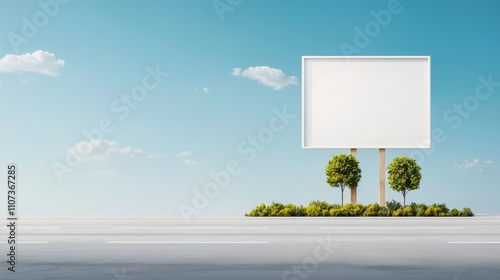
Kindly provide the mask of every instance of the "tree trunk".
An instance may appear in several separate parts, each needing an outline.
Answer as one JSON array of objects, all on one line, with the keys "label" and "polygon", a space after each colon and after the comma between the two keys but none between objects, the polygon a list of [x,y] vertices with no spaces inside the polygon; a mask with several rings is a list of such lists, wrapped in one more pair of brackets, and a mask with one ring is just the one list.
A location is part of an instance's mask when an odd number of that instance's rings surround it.
[{"label": "tree trunk", "polygon": [[403,194],[404,201],[403,206],[403,210],[406,206],[406,194]]},{"label": "tree trunk", "polygon": [[343,194],[344,190],[345,189],[341,188],[341,206],[343,206]]}]

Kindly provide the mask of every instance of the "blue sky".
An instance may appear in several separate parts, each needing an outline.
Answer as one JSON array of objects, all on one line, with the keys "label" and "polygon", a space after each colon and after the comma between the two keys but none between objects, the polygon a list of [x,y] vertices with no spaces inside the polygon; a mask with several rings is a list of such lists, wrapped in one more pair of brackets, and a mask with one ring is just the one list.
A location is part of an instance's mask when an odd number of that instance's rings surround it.
[{"label": "blue sky", "polygon": [[[414,155],[421,162],[423,179],[419,191],[409,192],[408,201],[429,203],[444,202],[451,207],[470,207],[478,213],[499,213],[500,113],[500,62],[499,3],[494,1],[213,1],[66,1],[0,1],[0,103],[0,166],[4,166],[4,181],[7,163],[16,162],[19,167],[19,210],[24,213],[176,213],[188,207],[200,213],[244,213],[260,203],[276,201],[306,204],[315,198],[340,203],[340,191],[325,184],[324,167],[332,156],[349,150],[301,149],[301,55],[428,55],[432,56],[432,130],[440,129],[446,136],[430,150],[387,150],[387,163],[399,155]],[[358,190],[358,201],[364,204],[378,201],[378,150],[357,150],[363,177]],[[231,172],[229,184],[203,201],[192,202],[214,180],[211,175],[222,172]],[[356,40],[357,28],[364,30],[383,9],[392,15],[362,44]],[[402,200],[401,195],[387,188],[387,199]],[[260,135],[267,141],[253,145],[251,139]],[[86,134],[98,129],[102,131],[89,139]],[[483,84],[480,99],[474,93]],[[479,76],[491,81],[488,88]],[[0,208],[7,208],[2,198]]]}]

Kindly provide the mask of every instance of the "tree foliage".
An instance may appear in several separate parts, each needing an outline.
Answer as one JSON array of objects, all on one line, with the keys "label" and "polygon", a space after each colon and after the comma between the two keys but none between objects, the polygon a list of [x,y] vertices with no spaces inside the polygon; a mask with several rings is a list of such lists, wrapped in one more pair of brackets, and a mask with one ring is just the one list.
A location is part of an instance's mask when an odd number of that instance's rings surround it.
[{"label": "tree foliage", "polygon": [[420,167],[417,163],[413,158],[400,156],[393,159],[391,163],[388,168],[388,175],[389,173],[388,181],[391,189],[401,193],[403,196],[403,209],[406,205],[406,196],[409,191],[415,190],[419,189],[421,178]]},{"label": "tree foliage", "polygon": [[359,182],[361,178],[361,170],[359,167],[359,163],[356,158],[351,155],[340,154],[333,157],[328,163],[325,170],[326,176],[327,176],[326,181],[331,187],[340,187],[341,191],[341,205],[343,205],[343,194],[345,187],[353,188],[357,187]]}]

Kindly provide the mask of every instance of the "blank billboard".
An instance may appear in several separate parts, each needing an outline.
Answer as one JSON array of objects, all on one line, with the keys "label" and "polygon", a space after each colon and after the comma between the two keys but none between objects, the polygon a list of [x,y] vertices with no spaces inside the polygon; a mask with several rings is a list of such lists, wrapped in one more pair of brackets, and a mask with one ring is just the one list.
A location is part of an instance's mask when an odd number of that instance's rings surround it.
[{"label": "blank billboard", "polygon": [[430,56],[360,56],[356,57],[336,56],[302,56],[302,148],[430,148],[431,139],[430,76]]}]

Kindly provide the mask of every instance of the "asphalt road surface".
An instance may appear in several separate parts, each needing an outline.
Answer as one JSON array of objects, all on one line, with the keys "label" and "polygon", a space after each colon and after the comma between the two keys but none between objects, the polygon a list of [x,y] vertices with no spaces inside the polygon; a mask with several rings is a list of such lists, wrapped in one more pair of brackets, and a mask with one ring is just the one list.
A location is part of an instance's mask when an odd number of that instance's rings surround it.
[{"label": "asphalt road surface", "polygon": [[[500,216],[489,215],[464,218],[379,218],[375,217],[357,218],[330,217],[320,218],[258,218],[229,215],[209,215],[193,217],[188,224],[178,215],[26,215],[20,217],[16,225],[16,255],[15,272],[8,271],[10,246],[7,242],[10,231],[6,225],[0,229],[0,252],[3,257],[0,267],[0,279],[96,279],[119,280],[162,279],[288,279],[292,280],[319,279],[437,279],[441,280],[484,279],[500,280]],[[8,224],[5,216],[0,218]]]}]

